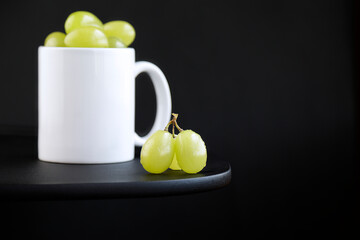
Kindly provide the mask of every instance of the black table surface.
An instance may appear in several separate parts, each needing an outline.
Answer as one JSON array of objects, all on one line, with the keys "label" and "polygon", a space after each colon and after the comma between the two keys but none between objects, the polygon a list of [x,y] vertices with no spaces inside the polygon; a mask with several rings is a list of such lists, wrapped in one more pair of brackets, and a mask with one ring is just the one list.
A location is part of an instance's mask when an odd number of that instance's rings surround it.
[{"label": "black table surface", "polygon": [[100,164],[89,164],[85,165],[77,164],[71,164],[49,163],[38,160],[37,155],[37,138],[33,136],[22,136],[0,135],[0,198],[5,199],[67,199],[90,198],[113,198],[159,196],[193,193],[217,189],[225,186],[230,183],[231,177],[231,168],[228,162],[208,157],[207,165],[200,173],[194,174],[187,174],[182,171],[178,171],[168,170],[160,175],[147,173],[142,167],[138,158],[124,163]]}]

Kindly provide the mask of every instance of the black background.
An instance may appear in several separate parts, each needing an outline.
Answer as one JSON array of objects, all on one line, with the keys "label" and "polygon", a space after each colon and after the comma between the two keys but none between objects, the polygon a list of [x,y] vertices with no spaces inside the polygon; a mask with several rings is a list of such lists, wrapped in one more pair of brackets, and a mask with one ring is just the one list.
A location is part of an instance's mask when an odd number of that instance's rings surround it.
[{"label": "black background", "polygon": [[[173,111],[179,113],[179,124],[186,129],[192,129],[200,134],[206,142],[209,153],[209,161],[228,160],[232,167],[233,178],[230,185],[220,190],[190,195],[139,199],[135,198],[102,200],[32,201],[1,201],[0,208],[6,223],[1,228],[13,238],[22,235],[44,239],[111,239],[145,237],[213,237],[217,236],[250,239],[274,236],[288,239],[335,236],[346,238],[359,227],[358,195],[359,166],[357,149],[358,113],[357,95],[358,89],[357,56],[358,6],[351,1],[332,0],[272,1],[137,1],[15,1],[2,3],[0,13],[1,31],[0,130],[6,133],[35,134],[37,125],[37,50],[49,32],[63,30],[63,23],[71,12],[79,10],[91,11],[104,22],[120,19],[131,22],[138,33],[134,45],[137,60],[151,61],[161,68],[169,81],[173,100]],[[142,135],[149,130],[155,114],[155,97],[151,83],[146,75],[140,75],[136,84],[136,129]]]}]

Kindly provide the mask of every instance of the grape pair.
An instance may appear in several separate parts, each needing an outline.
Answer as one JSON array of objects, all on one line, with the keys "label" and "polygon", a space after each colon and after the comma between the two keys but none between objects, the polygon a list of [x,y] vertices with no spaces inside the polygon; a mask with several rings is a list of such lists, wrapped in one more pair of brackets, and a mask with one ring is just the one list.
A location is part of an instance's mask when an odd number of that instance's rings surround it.
[{"label": "grape pair", "polygon": [[[198,173],[205,167],[207,158],[207,153],[205,144],[200,135],[191,130],[182,130],[178,125],[176,120],[177,118],[177,114],[173,114],[174,118],[170,121],[165,130],[160,130],[156,132],[146,141],[141,150],[140,161],[145,170],[151,173],[159,174],[167,170],[169,167],[174,170],[182,170],[187,173]],[[174,133],[174,126],[176,126],[180,132],[177,136]],[[173,132],[172,134],[168,132],[168,127],[172,124],[173,128]]]},{"label": "grape pair", "polygon": [[69,15],[65,22],[65,30],[66,34],[61,32],[55,32],[51,33],[46,37],[44,45],[50,47],[78,47],[101,48],[121,48],[129,46],[135,40],[135,31],[132,25],[125,21],[111,21],[104,24],[92,13],[85,11],[78,11]]}]

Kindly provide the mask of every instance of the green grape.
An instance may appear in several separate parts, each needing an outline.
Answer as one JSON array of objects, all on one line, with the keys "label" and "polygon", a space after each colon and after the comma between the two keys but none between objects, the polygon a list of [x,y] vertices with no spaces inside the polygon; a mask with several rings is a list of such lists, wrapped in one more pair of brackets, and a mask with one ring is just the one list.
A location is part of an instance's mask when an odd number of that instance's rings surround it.
[{"label": "green grape", "polygon": [[44,44],[44,46],[49,47],[65,47],[65,45],[64,40],[66,35],[64,33],[60,32],[51,32],[46,38]]},{"label": "green grape", "polygon": [[89,12],[85,11],[76,11],[78,12],[74,12],[69,15],[65,22],[65,31],[67,34],[71,32],[76,29],[84,27],[93,27],[98,28],[102,30],[103,28],[103,23],[93,14]]},{"label": "green grape", "polygon": [[134,41],[135,37],[135,30],[131,24],[125,21],[111,21],[109,22],[104,24],[104,28],[105,34],[109,37],[115,37],[120,38],[121,42],[125,44],[125,46],[128,46]]},{"label": "green grape", "polygon": [[105,34],[100,30],[96,28],[90,27],[85,27],[83,28],[79,28],[73,31],[66,35],[64,42],[67,47],[78,47],[97,48],[105,48],[109,47],[107,38]]},{"label": "green grape", "polygon": [[173,170],[181,170],[181,167],[180,167],[176,158],[176,154],[174,154],[174,157],[172,162],[169,168]]},{"label": "green grape", "polygon": [[126,46],[116,37],[108,37],[108,41],[110,49],[111,48],[125,48]]},{"label": "green grape", "polygon": [[205,144],[200,135],[196,133],[191,130],[187,130],[180,132],[176,138],[175,142],[176,148],[176,155],[178,163],[182,170],[188,173],[196,173],[202,170],[206,165],[207,156],[207,152]]},{"label": "green grape", "polygon": [[143,146],[141,150],[140,157],[140,161],[142,165],[145,170],[151,173],[159,174],[167,170],[171,164],[174,156],[175,148],[175,140],[169,132],[160,130],[151,135],[150,137]]}]

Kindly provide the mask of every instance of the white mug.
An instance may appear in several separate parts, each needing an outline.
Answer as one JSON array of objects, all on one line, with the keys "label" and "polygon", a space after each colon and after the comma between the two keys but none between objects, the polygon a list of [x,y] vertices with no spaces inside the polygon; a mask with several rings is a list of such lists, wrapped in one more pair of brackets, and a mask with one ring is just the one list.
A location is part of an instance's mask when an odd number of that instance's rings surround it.
[{"label": "white mug", "polygon": [[[40,46],[39,51],[39,65],[38,102],[39,106],[38,155],[40,160],[49,162],[90,164],[124,162],[134,159],[135,146],[141,146],[152,133],[165,127],[171,115],[171,97],[169,87],[165,77],[161,70],[153,64],[148,62],[135,62],[135,52],[133,48],[82,48],[46,47]],[[157,108],[155,122],[149,133],[144,137],[139,137],[135,132],[135,77],[142,72],[148,73],[153,83],[156,92]]]}]

